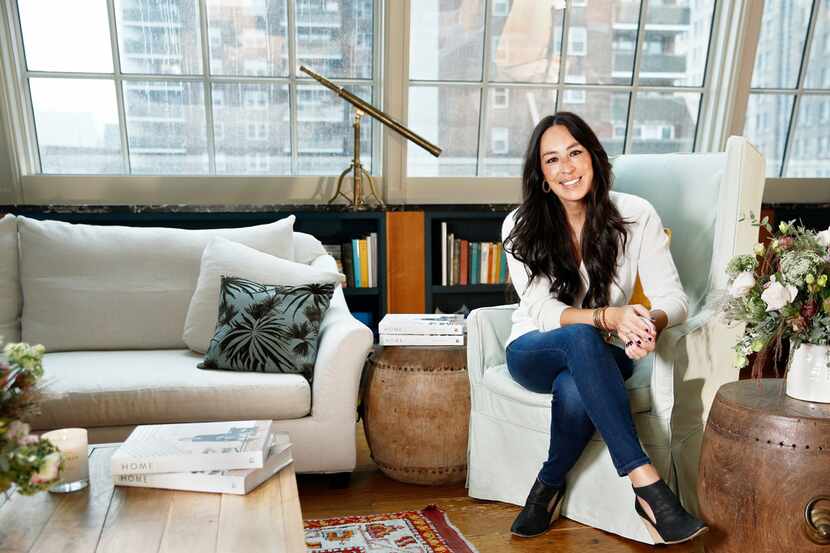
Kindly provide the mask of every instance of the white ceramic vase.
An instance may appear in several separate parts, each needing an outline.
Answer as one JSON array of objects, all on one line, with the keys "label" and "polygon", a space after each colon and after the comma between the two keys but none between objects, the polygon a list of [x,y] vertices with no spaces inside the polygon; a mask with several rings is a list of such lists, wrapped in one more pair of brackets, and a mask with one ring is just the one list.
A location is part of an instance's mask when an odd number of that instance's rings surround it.
[{"label": "white ceramic vase", "polygon": [[786,394],[796,399],[813,402],[830,403],[830,346],[807,344],[801,344],[793,353],[786,381]]}]

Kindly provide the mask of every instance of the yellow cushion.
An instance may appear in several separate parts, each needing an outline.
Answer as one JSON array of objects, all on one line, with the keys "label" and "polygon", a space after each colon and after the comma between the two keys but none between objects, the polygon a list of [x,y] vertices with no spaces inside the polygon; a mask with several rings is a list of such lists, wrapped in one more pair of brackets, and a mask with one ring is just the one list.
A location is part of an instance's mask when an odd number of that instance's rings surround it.
[{"label": "yellow cushion", "polygon": [[[636,277],[634,288],[630,302],[631,305],[638,304],[642,305],[648,309],[651,309],[651,303],[649,299],[644,293],[639,274],[639,272]],[[670,228],[663,229],[671,242],[672,232]]]}]

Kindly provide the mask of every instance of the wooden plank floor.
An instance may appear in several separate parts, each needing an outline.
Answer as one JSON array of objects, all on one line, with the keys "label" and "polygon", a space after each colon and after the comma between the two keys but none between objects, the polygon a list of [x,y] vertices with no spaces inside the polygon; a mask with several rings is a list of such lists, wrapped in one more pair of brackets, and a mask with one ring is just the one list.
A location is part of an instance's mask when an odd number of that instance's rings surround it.
[{"label": "wooden plank floor", "polygon": [[[371,459],[362,429],[362,425],[358,425],[358,467],[348,486],[342,489],[332,489],[330,477],[314,475],[297,475],[302,512],[305,519],[414,510],[419,510],[430,504],[435,504],[447,513],[451,521],[476,547],[480,553],[523,552],[591,553],[654,552],[652,546],[624,539],[566,519],[560,519],[547,534],[531,539],[513,538],[509,532],[510,525],[520,509],[512,505],[476,500],[468,497],[464,485],[426,486],[403,484],[388,478],[379,471]],[[702,553],[702,544],[698,542],[683,544],[660,549],[673,553]]]}]

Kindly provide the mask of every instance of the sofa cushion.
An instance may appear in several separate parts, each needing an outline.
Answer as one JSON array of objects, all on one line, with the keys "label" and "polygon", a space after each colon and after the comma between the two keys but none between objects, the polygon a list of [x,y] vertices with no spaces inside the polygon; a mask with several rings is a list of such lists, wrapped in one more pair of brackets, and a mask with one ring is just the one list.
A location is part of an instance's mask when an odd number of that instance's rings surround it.
[{"label": "sofa cushion", "polygon": [[14,342],[19,341],[20,337],[19,319],[21,306],[21,296],[18,265],[18,255],[17,218],[13,215],[9,214],[0,219],[0,342]]},{"label": "sofa cushion", "polygon": [[41,429],[76,426],[87,427],[203,421],[300,418],[310,414],[311,392],[308,382],[300,375],[203,371],[196,368],[201,357],[186,350],[162,350],[146,351],[126,350],[122,351],[90,351],[47,353],[43,359],[44,370],[45,396],[40,405],[42,413],[31,420],[33,429]]},{"label": "sofa cushion", "polygon": [[48,351],[80,350],[184,348],[182,330],[190,301],[196,286],[202,253],[208,242],[215,236],[231,239],[272,255],[293,259],[293,215],[274,223],[245,228],[200,230],[82,225],[18,217],[20,241],[20,272],[23,297],[22,336],[24,341],[44,344]]},{"label": "sofa cushion", "polygon": [[200,368],[238,371],[301,374],[308,380],[312,380],[318,346],[320,324],[329,306],[334,290],[334,283],[313,283],[297,286],[280,286],[266,285],[242,278],[222,276],[218,326]]},{"label": "sofa cushion", "polygon": [[192,351],[206,352],[213,336],[217,329],[217,317],[220,305],[220,281],[222,276],[231,276],[274,285],[296,285],[314,282],[321,283],[339,283],[343,277],[340,273],[313,268],[308,265],[276,257],[247,246],[217,236],[207,246],[202,255],[198,281],[186,315],[183,334],[183,340]]}]

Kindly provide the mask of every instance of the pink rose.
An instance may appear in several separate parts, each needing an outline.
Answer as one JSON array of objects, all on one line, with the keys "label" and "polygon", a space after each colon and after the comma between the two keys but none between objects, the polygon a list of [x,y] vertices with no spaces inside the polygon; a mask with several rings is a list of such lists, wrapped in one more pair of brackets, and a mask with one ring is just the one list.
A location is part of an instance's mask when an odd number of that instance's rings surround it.
[{"label": "pink rose", "polygon": [[23,440],[29,435],[30,428],[29,425],[21,421],[13,420],[9,426],[7,431],[9,440],[14,443],[23,444]]}]

